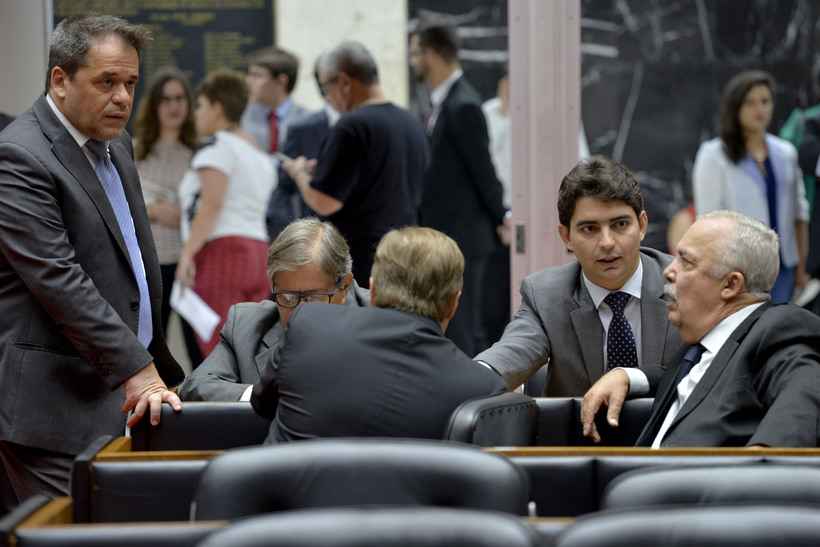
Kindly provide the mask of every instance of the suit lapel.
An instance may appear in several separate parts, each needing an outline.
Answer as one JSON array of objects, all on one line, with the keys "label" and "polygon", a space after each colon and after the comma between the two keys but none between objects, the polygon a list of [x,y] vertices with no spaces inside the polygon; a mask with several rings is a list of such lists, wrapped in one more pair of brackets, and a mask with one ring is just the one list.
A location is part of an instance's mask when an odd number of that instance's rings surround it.
[{"label": "suit lapel", "polygon": [[87,158],[74,139],[52,111],[44,96],[36,101],[33,109],[42,129],[52,144],[52,150],[59,161],[74,178],[86,192],[103,219],[105,224],[127,261],[129,260],[127,250],[113,210],[100,182]]},{"label": "suit lapel", "polygon": [[698,383],[670,426],[669,432],[697,407],[706,397],[714,387],[732,359],[742,340],[748,331],[769,305],[765,304],[754,311],[729,337],[718,352],[704,375]]},{"label": "suit lapel", "polygon": [[576,308],[570,311],[570,316],[578,343],[582,353],[584,366],[591,384],[602,376],[604,367],[602,350],[603,344],[603,328],[593,302],[581,279],[579,266],[579,273],[577,277],[577,287],[573,298]]},{"label": "suit lapel", "polygon": [[273,325],[267,331],[261,339],[261,350],[254,358],[258,373],[262,377],[263,372],[281,346],[284,340],[284,331],[278,321],[278,311],[275,316]]},{"label": "suit lapel", "polygon": [[444,128],[444,124],[442,123],[445,117],[445,113],[450,103],[459,92],[459,88],[462,78],[458,78],[451,86],[441,105],[437,115],[431,136],[431,144],[434,149],[442,137]]},{"label": "suit lapel", "polygon": [[657,262],[641,254],[643,273],[641,293],[641,363],[644,368],[662,363],[669,326],[667,318],[667,306],[661,297],[663,293],[662,273]]}]

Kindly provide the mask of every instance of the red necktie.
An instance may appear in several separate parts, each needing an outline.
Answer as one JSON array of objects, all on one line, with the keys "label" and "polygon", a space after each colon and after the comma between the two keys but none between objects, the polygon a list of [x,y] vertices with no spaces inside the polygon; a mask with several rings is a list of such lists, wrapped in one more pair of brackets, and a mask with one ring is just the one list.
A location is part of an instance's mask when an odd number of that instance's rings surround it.
[{"label": "red necktie", "polygon": [[278,120],[275,111],[272,111],[268,116],[270,132],[270,140],[269,151],[274,154],[278,149]]}]

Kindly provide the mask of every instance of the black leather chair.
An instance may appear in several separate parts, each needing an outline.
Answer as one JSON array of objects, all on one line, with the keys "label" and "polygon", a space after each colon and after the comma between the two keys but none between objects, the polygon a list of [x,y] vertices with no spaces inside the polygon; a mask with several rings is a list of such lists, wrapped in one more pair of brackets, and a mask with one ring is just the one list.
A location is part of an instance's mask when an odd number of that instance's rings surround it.
[{"label": "black leather chair", "polygon": [[75,523],[94,523],[140,521],[176,521],[188,519],[191,501],[200,477],[210,458],[193,456],[185,459],[164,459],[160,457],[132,461],[102,460],[96,459],[99,453],[112,439],[109,435],[100,438],[75,458],[70,485],[73,502],[73,518]]},{"label": "black leather chair", "polygon": [[602,509],[633,509],[675,505],[750,504],[807,505],[820,507],[820,469],[815,467],[782,466],[759,464],[753,465],[666,469],[650,469],[634,471],[622,474],[608,485],[602,500]]},{"label": "black leather chair", "polygon": [[535,400],[522,394],[513,392],[463,403],[452,414],[444,436],[448,440],[484,446],[527,446],[533,444],[537,424],[538,410]]},{"label": "black leather chair", "polygon": [[627,511],[605,512],[581,517],[559,537],[558,547],[733,547],[757,545],[772,547],[817,547],[820,536],[820,510],[808,508],[765,505],[761,506],[677,508],[651,511]]},{"label": "black leather chair", "polygon": [[[533,444],[537,446],[590,446],[594,444],[591,440],[582,436],[582,429],[580,420],[581,398],[535,398],[538,409],[537,430]],[[652,398],[630,399],[623,405],[617,429],[612,427],[606,422],[605,409],[596,416],[596,425],[602,439],[600,446],[634,446],[650,415],[653,402]]]},{"label": "black leather chair", "polygon": [[372,505],[458,507],[526,514],[528,498],[528,484],[525,474],[508,460],[467,446],[440,442],[393,439],[337,439],[308,441],[232,451],[212,460],[201,479],[191,509],[192,520],[230,519],[262,513],[296,509]]},{"label": "black leather chair", "polygon": [[238,447],[259,445],[266,439],[271,422],[257,415],[249,403],[213,402],[186,402],[181,412],[177,413],[168,404],[163,404],[160,424],[151,427],[149,420],[141,420],[132,430],[132,450],[137,451],[180,450],[223,450]]},{"label": "black leather chair", "polygon": [[199,544],[206,537],[224,527],[223,523],[204,522],[196,523],[178,522],[180,523],[138,523],[61,525],[20,529],[15,532],[15,547],[193,547]]},{"label": "black leather chair", "polygon": [[535,545],[535,534],[518,518],[499,513],[448,509],[416,508],[381,509],[347,509],[293,511],[247,519],[211,536],[200,545],[204,547],[419,547],[529,547]]}]

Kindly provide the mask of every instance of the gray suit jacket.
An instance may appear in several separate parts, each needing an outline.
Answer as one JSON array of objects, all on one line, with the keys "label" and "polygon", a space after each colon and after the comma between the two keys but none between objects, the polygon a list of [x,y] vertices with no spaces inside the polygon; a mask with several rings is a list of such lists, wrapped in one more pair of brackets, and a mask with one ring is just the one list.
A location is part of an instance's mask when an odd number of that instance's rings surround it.
[{"label": "gray suit jacket", "polygon": [[[581,279],[581,268],[577,262],[546,269],[528,276],[521,284],[522,305],[506,328],[501,340],[474,358],[489,364],[502,375],[510,388],[516,387],[524,382],[542,366],[549,363],[544,396],[560,397],[581,396],[603,375],[603,341],[604,331],[592,300]],[[662,271],[671,261],[671,257],[649,248],[642,248],[643,281],[641,291],[641,367],[651,382],[661,377],[668,363],[673,362],[681,346],[677,330],[668,323],[666,306],[661,298],[663,291]]]},{"label": "gray suit jacket", "polygon": [[[179,394],[184,401],[238,401],[248,386],[258,382],[264,369],[278,358],[278,351],[284,341],[284,332],[280,324],[277,306],[270,299],[257,303],[240,303],[231,307],[220,335],[220,342],[203,363],[188,376],[180,387]],[[369,304],[369,291],[361,288],[354,282],[347,294],[345,305],[363,307]]]},{"label": "gray suit jacket", "polygon": [[44,97],[40,97],[29,111],[20,116],[0,134],[0,440],[71,454],[79,453],[100,435],[123,435],[126,416],[119,410],[124,400],[120,384],[153,361],[166,383],[176,385],[182,378],[182,370],[170,354],[163,338],[160,318],[161,286],[160,270],[131,149],[131,138],[125,134],[109,143],[110,155],[121,179],[139,243],[150,293],[154,338],[147,349],[137,339],[139,292],[119,225],[102,186],[82,150],[51,109]]}]

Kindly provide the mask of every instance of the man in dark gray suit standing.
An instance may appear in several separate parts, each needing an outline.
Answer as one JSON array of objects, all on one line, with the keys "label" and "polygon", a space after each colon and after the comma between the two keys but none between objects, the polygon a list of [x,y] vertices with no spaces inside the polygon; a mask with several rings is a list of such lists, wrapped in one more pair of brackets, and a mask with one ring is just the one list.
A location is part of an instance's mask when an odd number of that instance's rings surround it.
[{"label": "man in dark gray suit standing", "polygon": [[[608,370],[621,367],[637,382],[660,377],[665,364],[674,358],[681,345],[678,333],[668,322],[664,300],[662,271],[670,262],[672,257],[640,246],[648,225],[638,182],[630,171],[620,163],[597,155],[580,162],[566,175],[560,185],[558,203],[560,237],[578,262],[539,271],[527,277],[521,285],[522,302],[499,342],[475,357],[502,374],[511,390],[520,385],[544,365],[548,368],[544,396],[580,396]],[[635,373],[638,368],[646,374]]]},{"label": "man in dark gray suit standing", "polygon": [[135,410],[127,425],[135,425],[149,409],[152,423],[157,424],[163,401],[181,410],[179,398],[165,387],[180,382],[183,374],[164,342],[160,325],[161,277],[130,143],[124,128],[130,116],[139,65],[139,52],[148,35],[145,29],[114,17],[71,17],[60,22],[51,38],[46,94],[0,134],[0,404],[0,510],[8,510],[32,494],[67,495],[72,458],[100,435],[122,435],[126,424],[124,412]]}]

